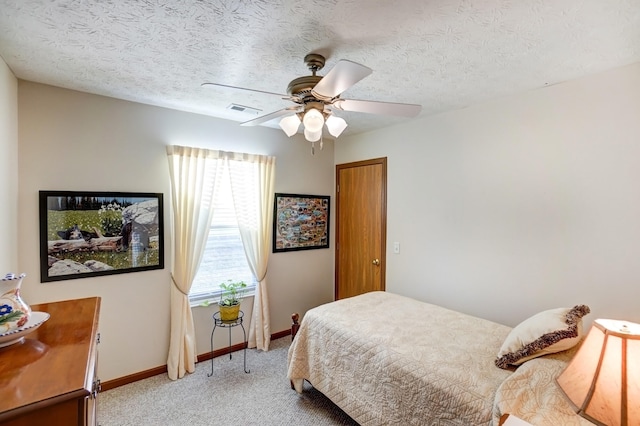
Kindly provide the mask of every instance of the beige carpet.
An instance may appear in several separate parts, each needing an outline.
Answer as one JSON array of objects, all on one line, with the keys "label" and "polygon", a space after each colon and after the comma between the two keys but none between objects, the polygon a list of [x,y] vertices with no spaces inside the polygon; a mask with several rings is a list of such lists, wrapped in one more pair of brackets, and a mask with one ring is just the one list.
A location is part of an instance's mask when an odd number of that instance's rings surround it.
[{"label": "beige carpet", "polygon": [[211,371],[211,360],[196,364],[196,371],[177,381],[172,381],[163,374],[100,393],[98,401],[98,422],[101,426],[216,425],[234,426],[251,425],[358,425],[354,421],[321,394],[307,384],[302,395],[292,390],[286,376],[286,361],[290,338],[286,337],[272,342],[269,352],[247,350],[247,367],[251,373],[244,373],[242,351],[233,353],[233,360],[227,355],[213,359],[213,377],[206,377]]}]

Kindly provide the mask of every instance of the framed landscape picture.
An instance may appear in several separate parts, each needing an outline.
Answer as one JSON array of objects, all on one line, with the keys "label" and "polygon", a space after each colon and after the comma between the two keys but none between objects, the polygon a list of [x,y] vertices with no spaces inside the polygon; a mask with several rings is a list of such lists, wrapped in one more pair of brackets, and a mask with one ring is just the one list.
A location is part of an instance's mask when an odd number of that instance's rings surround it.
[{"label": "framed landscape picture", "polygon": [[282,252],[298,250],[316,249],[329,247],[330,196],[291,194],[276,193],[274,201],[273,246],[273,252]]},{"label": "framed landscape picture", "polygon": [[65,191],[39,191],[41,282],[47,282],[113,274],[133,272],[164,268],[163,207],[163,193],[93,192]]}]

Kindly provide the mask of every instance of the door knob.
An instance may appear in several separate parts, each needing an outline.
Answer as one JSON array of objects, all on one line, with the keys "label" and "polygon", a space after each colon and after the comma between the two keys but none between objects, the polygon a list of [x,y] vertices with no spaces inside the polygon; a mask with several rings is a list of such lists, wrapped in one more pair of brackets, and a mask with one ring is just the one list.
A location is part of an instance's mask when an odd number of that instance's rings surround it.
[{"label": "door knob", "polygon": [[381,265],[380,264],[380,263],[379,259],[374,259],[372,263],[377,266]]}]

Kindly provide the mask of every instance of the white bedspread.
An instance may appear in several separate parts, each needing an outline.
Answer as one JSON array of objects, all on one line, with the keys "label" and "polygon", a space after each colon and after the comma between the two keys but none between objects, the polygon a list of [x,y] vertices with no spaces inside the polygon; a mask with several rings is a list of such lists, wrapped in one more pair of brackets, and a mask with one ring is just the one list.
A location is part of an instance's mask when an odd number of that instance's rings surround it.
[{"label": "white bedspread", "polygon": [[511,329],[506,326],[387,292],[373,292],[320,306],[307,312],[288,354],[288,376],[300,392],[303,379],[307,380],[361,425],[411,424],[416,425],[491,425],[496,390],[513,373],[498,368],[493,364],[498,350]]}]

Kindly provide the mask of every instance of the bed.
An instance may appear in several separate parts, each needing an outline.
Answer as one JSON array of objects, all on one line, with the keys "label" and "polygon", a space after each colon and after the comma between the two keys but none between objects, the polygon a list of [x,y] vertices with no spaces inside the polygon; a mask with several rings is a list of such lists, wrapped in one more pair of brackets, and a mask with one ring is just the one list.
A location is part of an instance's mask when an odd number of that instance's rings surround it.
[{"label": "bed", "polygon": [[[541,358],[529,359],[531,345],[518,353],[527,361],[516,370],[513,359],[513,350],[500,358],[510,362],[502,368],[497,367],[497,356],[515,331],[510,327],[388,292],[372,292],[329,303],[309,310],[300,324],[293,327],[295,335],[288,354],[288,377],[296,391],[302,392],[304,379],[326,396],[361,425],[497,425],[501,414],[512,413],[538,426],[563,424],[581,426],[590,424],[574,413],[559,390],[550,385],[575,350],[575,343],[568,349]],[[579,341],[583,310],[576,322],[574,341]],[[568,340],[566,332],[560,340]],[[553,342],[549,347],[563,342]]]}]

